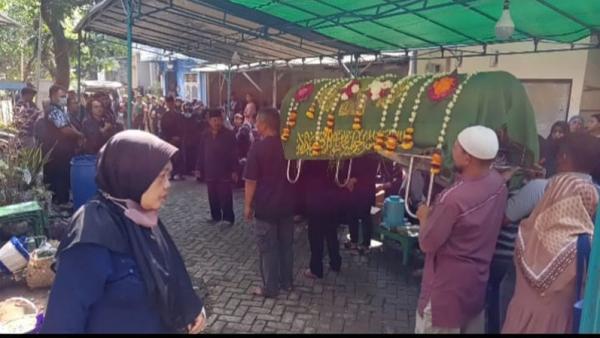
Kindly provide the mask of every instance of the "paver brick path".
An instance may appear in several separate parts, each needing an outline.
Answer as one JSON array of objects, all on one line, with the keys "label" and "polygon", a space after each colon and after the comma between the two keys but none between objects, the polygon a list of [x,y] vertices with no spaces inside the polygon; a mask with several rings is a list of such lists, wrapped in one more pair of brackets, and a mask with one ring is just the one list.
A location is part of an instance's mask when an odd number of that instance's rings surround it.
[{"label": "paver brick path", "polygon": [[[382,252],[374,251],[367,257],[355,256],[342,249],[343,266],[340,274],[328,271],[327,256],[325,260],[325,278],[321,280],[310,280],[303,277],[301,272],[308,266],[309,250],[306,228],[303,224],[296,226],[294,252],[295,290],[289,294],[283,293],[275,299],[265,299],[251,294],[254,287],[262,285],[258,268],[258,255],[250,226],[243,221],[243,190],[234,190],[234,208],[237,220],[233,228],[225,229],[204,222],[209,216],[208,202],[205,185],[189,180],[174,183],[171,196],[161,216],[183,255],[191,276],[205,288],[208,320],[207,332],[214,333],[414,333],[415,310],[418,294],[418,282],[401,264],[401,255],[398,250],[386,248]],[[345,231],[340,231],[340,238],[346,235]]]}]

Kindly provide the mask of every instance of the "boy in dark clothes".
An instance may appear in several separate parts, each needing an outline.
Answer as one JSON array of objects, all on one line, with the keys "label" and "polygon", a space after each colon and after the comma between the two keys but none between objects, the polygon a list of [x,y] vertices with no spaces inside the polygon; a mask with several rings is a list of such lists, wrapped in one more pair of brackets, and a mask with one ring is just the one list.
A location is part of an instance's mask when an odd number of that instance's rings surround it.
[{"label": "boy in dark clothes", "polygon": [[235,184],[238,180],[237,166],[237,155],[235,137],[232,132],[223,127],[223,114],[221,109],[208,109],[210,129],[203,136],[200,151],[200,157],[201,165],[205,180],[207,184],[209,201],[212,219],[208,222],[215,224],[224,220],[226,226],[233,226],[235,219],[233,209],[232,186],[232,180]]}]

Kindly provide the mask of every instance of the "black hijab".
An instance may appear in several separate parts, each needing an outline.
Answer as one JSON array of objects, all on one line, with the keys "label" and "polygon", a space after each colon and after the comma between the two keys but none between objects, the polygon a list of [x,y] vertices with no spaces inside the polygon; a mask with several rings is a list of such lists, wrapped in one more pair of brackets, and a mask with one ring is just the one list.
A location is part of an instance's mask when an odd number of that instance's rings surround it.
[{"label": "black hijab", "polygon": [[[102,195],[98,195],[75,213],[72,219],[71,229],[59,246],[58,263],[60,265],[60,254],[79,243],[97,244],[115,252],[130,255],[135,259],[149,295],[155,302],[165,326],[176,332],[185,332],[186,326],[192,323],[203,308],[202,302],[194,291],[188,274],[181,256],[163,224],[159,221],[158,226],[151,228],[139,226],[125,216],[123,209]],[[111,138],[99,153],[97,180],[99,189],[110,196],[121,199],[130,199],[140,204],[141,197],[178,149],[153,135],[142,131],[129,130],[120,133]]]},{"label": "black hijab", "polygon": [[[546,140],[544,147],[544,152],[542,155],[545,160],[544,167],[547,172],[547,177],[553,176],[556,172],[556,167],[557,163],[556,158],[561,143],[565,136],[570,135],[569,123],[562,121],[558,121],[553,124],[551,130],[550,134]],[[559,139],[555,139],[551,136],[556,129],[561,129],[563,133],[563,138]]]}]

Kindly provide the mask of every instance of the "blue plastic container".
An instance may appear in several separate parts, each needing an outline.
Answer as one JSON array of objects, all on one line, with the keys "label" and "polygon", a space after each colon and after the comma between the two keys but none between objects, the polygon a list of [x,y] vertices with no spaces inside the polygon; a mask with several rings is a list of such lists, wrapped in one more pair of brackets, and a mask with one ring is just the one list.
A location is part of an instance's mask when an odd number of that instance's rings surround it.
[{"label": "blue plastic container", "polygon": [[73,198],[74,210],[76,211],[97,193],[96,176],[96,169],[97,155],[82,155],[72,158],[71,163],[71,173],[70,171],[71,187]]},{"label": "blue plastic container", "polygon": [[404,214],[405,208],[403,199],[396,195],[392,195],[384,200],[383,213],[383,226],[388,229],[392,229],[397,227],[404,226]]}]

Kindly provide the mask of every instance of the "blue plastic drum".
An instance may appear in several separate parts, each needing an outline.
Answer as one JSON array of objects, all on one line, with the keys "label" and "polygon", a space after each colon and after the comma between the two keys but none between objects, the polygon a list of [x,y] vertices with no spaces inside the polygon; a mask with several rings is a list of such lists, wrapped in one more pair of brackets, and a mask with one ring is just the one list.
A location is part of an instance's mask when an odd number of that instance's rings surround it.
[{"label": "blue plastic drum", "polygon": [[74,210],[77,210],[88,201],[97,193],[96,176],[96,169],[97,155],[82,155],[72,158],[71,163],[71,171],[70,173],[71,187],[73,198]]}]

